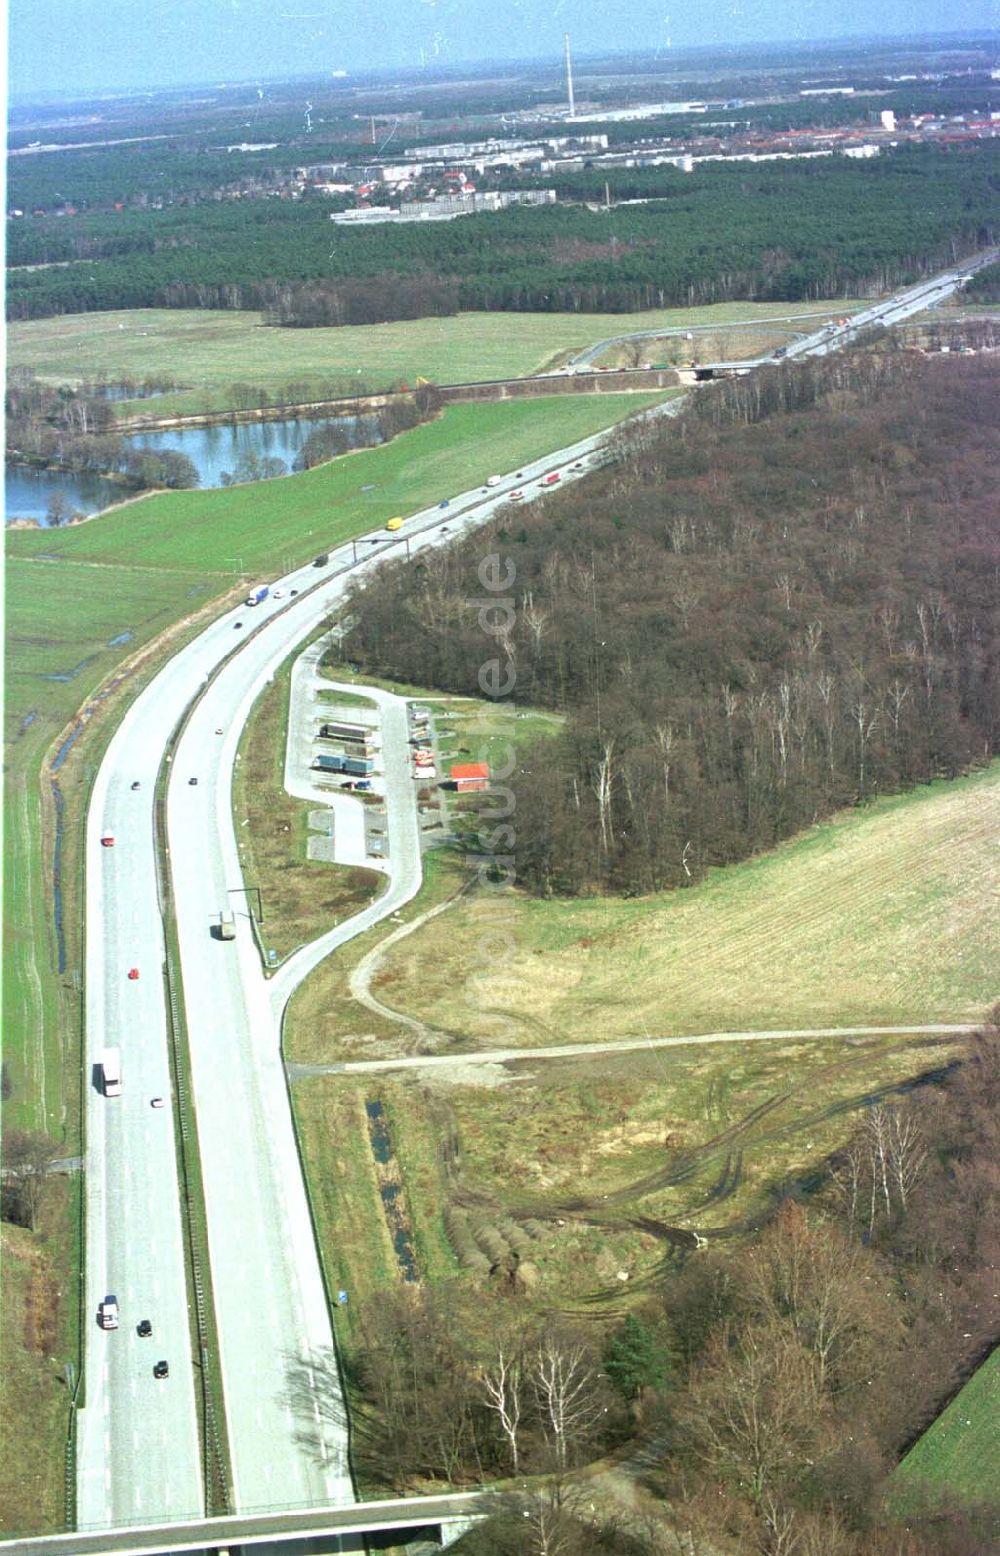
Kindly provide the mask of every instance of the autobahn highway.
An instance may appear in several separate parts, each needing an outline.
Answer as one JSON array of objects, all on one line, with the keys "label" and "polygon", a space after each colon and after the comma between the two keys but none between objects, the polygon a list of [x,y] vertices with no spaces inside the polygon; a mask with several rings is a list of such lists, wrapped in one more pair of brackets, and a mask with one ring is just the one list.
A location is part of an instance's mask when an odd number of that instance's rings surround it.
[{"label": "autobahn highway", "polygon": [[[211,937],[211,922],[242,885],[230,808],[231,775],[240,730],[257,694],[280,663],[342,599],[346,586],[391,556],[446,540],[487,520],[513,488],[596,453],[603,437],[598,434],[509,476],[487,495],[471,489],[442,509],[412,515],[398,537],[356,558],[350,542],[333,551],[325,568],[304,567],[280,581],[286,598],[228,611],[174,657],[133,703],[114,736],[94,782],[87,831],[86,1054],[90,1078],[106,1045],[122,1048],[123,1095],[107,1099],[93,1083],[87,1093],[85,1305],[91,1320],[77,1442],[78,1522],[89,1528],[197,1515],[204,1509],[176,1160],[170,1110],[151,1108],[152,1096],[170,1097],[167,1011],[162,972],[165,953],[154,842],[154,788],[170,736],[197,702],[177,745],[167,795],[167,830],[183,979],[235,1500],[240,1512],[272,1503],[351,1500],[342,1433],[329,1420],[301,1419],[288,1402],[295,1366],[331,1348],[330,1325],[294,1142],[279,1048],[281,1009],[295,984],[330,947],[303,953],[272,991],[263,977],[244,911],[234,945]],[[354,931],[392,911],[420,885],[398,816],[394,855],[411,863],[374,908],[359,916]],[[121,1329],[99,1332],[96,1307],[108,1292],[120,1298]],[[168,1360],[169,1378],[153,1379],[153,1362]],[[142,1317],[153,1322],[152,1340],[135,1334]],[[101,848],[101,835],[114,835],[114,848]]]},{"label": "autobahn highway", "polygon": [[[165,954],[154,835],[154,788],[169,739],[189,713],[174,752],[166,806],[169,859],[178,934],[236,1509],[241,1513],[276,1504],[352,1501],[338,1404],[313,1414],[291,1404],[296,1370],[331,1350],[330,1322],[295,1145],[280,1052],[280,1016],[295,985],[332,949],[405,902],[419,886],[419,856],[407,842],[405,806],[392,805],[389,889],[376,904],[296,954],[270,983],[263,976],[245,907],[240,913],[235,944],[215,940],[209,930],[223,905],[239,902],[243,886],[231,813],[231,778],[240,731],[258,693],[281,663],[343,599],[346,587],[390,557],[444,542],[487,521],[517,485],[527,489],[556,467],[570,480],[574,461],[591,466],[605,435],[596,435],[508,476],[487,494],[471,488],[447,507],[413,514],[397,537],[377,546],[341,545],[323,569],[304,567],[280,581],[287,597],[227,612],[176,655],[134,702],[113,737],[95,780],[87,829],[86,1029],[87,1097],[85,1301],[89,1322],[82,1407],[78,1413],[77,1478],[79,1524],[91,1528],[198,1516],[204,1508],[178,1179],[171,1110],[150,1107],[152,1096],[170,1097],[168,1019],[162,971]],[[837,349],[868,324],[905,317],[954,288],[973,266],[964,266],[873,308],[835,337],[825,332],[789,347],[790,356]],[[103,1096],[92,1078],[105,1045],[123,1051],[124,1090],[117,1099]],[[121,1301],[121,1329],[99,1332],[97,1304],[110,1291]],[[153,1362],[163,1357],[171,1364],[168,1379],[153,1379]],[[151,1340],[135,1334],[142,1317],[154,1323]],[[674,415],[679,400],[645,415]],[[101,834],[114,834],[115,847],[101,848]]]},{"label": "autobahn highway", "polygon": [[[851,344],[862,330],[878,325],[889,327],[898,324],[952,296],[972,274],[997,260],[1000,251],[992,250],[870,305],[851,315],[845,324],[825,325],[790,343],[782,353],[786,360],[813,355],[823,356]],[[739,324],[664,328],[609,337],[592,345],[572,359],[570,366],[575,370],[590,366],[605,350],[631,342],[706,333],[723,333]],[[773,351],[759,357],[700,364],[705,367],[732,368],[747,371],[775,360]],[[749,321],[744,323],[759,329],[782,323],[794,326],[810,316],[799,315]],[[836,310],[832,307],[824,311],[827,317]]]},{"label": "autobahn highway", "polygon": [[852,316],[846,324],[808,336],[790,345],[786,353],[786,359],[812,355],[822,356],[853,343],[861,332],[876,326],[893,327],[951,297],[969,277],[997,259],[1000,251],[992,250],[882,300]]},{"label": "autobahn highway", "polygon": [[[135,703],[116,732],[93,785],[87,839],[86,950],[86,1021],[87,1045],[85,1220],[87,1232],[85,1270],[87,1332],[83,1402],[77,1416],[77,1513],[80,1524],[118,1523],[195,1514],[203,1505],[187,1294],[172,1111],[150,1107],[152,1096],[170,1096],[166,1019],[161,977],[164,949],[157,895],[151,803],[158,760],[156,743],[143,745],[141,707]],[[108,1099],[100,1089],[100,1051],[115,1043],[124,1053],[122,1094]],[[119,1297],[121,1329],[104,1333],[97,1328],[97,1305],[108,1292]],[[170,1379],[153,1379],[153,1363],[166,1355],[173,1362]],[[145,1316],[154,1319],[153,1337],[140,1339],[135,1327]],[[126,970],[134,964],[145,976],[129,981]],[[101,835],[115,836],[114,848],[101,847]]]}]

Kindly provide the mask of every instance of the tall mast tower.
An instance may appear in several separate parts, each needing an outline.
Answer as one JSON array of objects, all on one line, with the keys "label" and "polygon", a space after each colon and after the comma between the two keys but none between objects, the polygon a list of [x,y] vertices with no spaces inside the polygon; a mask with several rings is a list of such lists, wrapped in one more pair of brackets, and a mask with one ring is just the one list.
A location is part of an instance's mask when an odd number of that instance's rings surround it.
[{"label": "tall mast tower", "polygon": [[575,115],[575,108],[569,33],[564,33],[566,82],[568,105],[568,116],[572,119]]}]

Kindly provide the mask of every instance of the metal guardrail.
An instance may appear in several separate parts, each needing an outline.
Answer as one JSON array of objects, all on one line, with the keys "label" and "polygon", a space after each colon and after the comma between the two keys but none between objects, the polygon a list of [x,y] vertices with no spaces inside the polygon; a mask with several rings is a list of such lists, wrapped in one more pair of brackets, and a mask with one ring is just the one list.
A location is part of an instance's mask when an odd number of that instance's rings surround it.
[{"label": "metal guardrail", "polygon": [[173,954],[168,944],[164,974],[168,997],[171,1057],[181,1140],[180,1165],[184,1199],[189,1264],[194,1295],[198,1338],[203,1422],[203,1477],[206,1505],[227,1512],[231,1507],[228,1473],[228,1462],[209,1384],[209,1369],[212,1364],[209,1343],[210,1331],[205,1281],[198,1242],[193,1230],[193,1219],[200,1209],[195,1203],[190,1181],[189,1160],[191,1153],[197,1154],[197,1144],[189,1119],[193,1114],[185,1069],[179,1058],[183,1028],[177,989],[177,973],[173,966]]}]

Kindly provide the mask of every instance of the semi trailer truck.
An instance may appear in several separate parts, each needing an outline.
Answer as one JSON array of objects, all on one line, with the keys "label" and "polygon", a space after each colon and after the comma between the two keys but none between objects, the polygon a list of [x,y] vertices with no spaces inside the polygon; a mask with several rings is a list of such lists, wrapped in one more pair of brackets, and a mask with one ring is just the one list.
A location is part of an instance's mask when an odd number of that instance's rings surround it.
[{"label": "semi trailer truck", "polygon": [[320,738],[336,740],[347,743],[367,745],[375,734],[375,730],[371,727],[341,722],[324,722],[320,727],[319,734]]}]

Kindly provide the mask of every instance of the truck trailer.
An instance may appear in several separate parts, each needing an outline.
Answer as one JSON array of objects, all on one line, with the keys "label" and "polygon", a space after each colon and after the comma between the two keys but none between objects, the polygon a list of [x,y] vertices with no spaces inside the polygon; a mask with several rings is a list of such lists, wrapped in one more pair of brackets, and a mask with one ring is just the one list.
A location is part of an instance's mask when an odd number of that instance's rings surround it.
[{"label": "truck trailer", "polygon": [[269,586],[265,585],[254,586],[248,595],[245,602],[247,606],[253,607],[258,605],[264,601],[268,596],[269,592]]},{"label": "truck trailer", "polygon": [[335,721],[325,722],[320,726],[320,738],[339,740],[348,743],[368,744],[375,731],[370,727],[362,725]]},{"label": "truck trailer", "polygon": [[318,771],[362,776],[370,774],[374,769],[374,759],[368,756],[354,756],[341,753],[323,753],[316,756],[312,763],[313,769]]},{"label": "truck trailer", "polygon": [[104,1095],[108,1097],[120,1095],[122,1091],[122,1078],[121,1053],[119,1047],[111,1047],[103,1049],[101,1063],[102,1080]]}]

